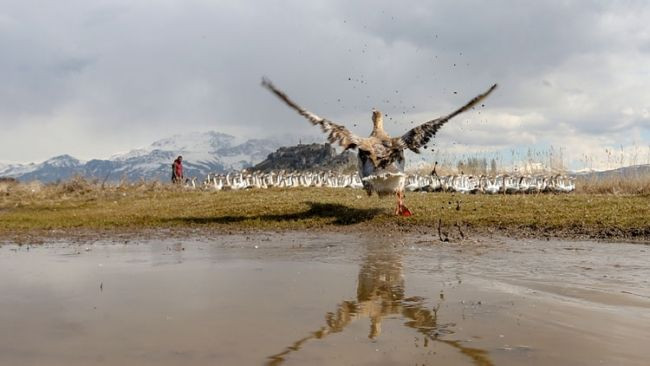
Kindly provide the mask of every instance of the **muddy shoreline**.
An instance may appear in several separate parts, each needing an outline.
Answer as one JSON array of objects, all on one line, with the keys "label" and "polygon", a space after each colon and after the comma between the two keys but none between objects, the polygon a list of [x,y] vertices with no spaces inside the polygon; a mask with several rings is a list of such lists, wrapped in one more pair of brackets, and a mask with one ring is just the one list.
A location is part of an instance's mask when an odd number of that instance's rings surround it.
[{"label": "muddy shoreline", "polygon": [[481,228],[473,228],[466,225],[457,224],[435,227],[411,225],[396,222],[391,225],[378,226],[374,225],[338,226],[298,229],[278,229],[274,230],[231,227],[198,226],[159,228],[127,228],[93,229],[85,228],[18,231],[5,232],[0,239],[0,244],[39,244],[55,241],[88,242],[103,240],[122,242],[146,239],[157,239],[199,237],[209,237],[217,235],[253,235],[299,233],[303,232],[328,234],[335,233],[353,234],[362,233],[373,233],[403,235],[418,235],[430,238],[431,242],[458,242],[471,241],[479,238],[500,239],[528,239],[577,241],[586,240],[601,242],[650,244],[650,229],[607,229],[593,230],[582,228],[549,229],[539,230],[528,228],[512,228],[506,227],[489,229]]}]

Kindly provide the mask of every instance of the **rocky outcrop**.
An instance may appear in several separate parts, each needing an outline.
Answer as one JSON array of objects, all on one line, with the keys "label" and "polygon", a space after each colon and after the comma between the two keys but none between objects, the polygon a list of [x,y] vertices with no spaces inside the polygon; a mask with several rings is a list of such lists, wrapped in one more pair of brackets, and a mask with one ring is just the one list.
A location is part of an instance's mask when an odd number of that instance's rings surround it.
[{"label": "rocky outcrop", "polygon": [[356,155],[352,152],[348,151],[338,154],[334,148],[329,144],[300,144],[296,146],[282,147],[268,155],[267,159],[254,166],[253,170],[261,171],[280,170],[294,171],[321,170],[346,171],[353,171],[357,169],[357,160]]}]

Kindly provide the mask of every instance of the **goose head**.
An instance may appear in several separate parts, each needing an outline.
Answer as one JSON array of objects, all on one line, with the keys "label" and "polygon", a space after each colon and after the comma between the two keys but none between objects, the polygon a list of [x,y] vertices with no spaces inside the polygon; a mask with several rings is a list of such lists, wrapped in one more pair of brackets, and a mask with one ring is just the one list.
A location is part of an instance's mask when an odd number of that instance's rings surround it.
[{"label": "goose head", "polygon": [[380,137],[387,136],[383,128],[383,117],[381,111],[373,109],[372,113],[373,129],[371,136]]}]

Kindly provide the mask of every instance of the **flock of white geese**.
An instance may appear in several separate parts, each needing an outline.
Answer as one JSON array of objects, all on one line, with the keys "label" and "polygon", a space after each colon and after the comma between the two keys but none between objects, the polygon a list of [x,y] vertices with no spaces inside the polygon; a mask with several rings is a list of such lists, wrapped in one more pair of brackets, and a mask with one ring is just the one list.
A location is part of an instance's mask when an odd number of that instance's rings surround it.
[{"label": "flock of white geese", "polygon": [[[505,174],[494,176],[460,174],[445,176],[435,176],[415,174],[406,174],[405,190],[412,192],[454,192],[466,194],[527,194],[550,193],[569,193],[575,191],[575,178],[562,175],[513,175]],[[248,172],[244,170],[225,174],[209,174],[201,184],[197,184],[197,178],[186,179],[184,187],[188,189],[200,189],[209,191],[278,188],[318,187],[363,189],[363,183],[358,173],[338,173],[330,171],[312,172],[289,172],[283,171],[261,172]]]}]

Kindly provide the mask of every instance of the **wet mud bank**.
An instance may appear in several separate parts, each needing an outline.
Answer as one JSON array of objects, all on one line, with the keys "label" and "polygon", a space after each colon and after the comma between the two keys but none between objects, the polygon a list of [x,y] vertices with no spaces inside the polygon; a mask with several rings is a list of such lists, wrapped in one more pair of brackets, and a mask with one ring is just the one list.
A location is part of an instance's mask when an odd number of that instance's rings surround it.
[{"label": "wet mud bank", "polygon": [[63,238],[36,246],[5,244],[0,249],[0,365],[96,365],[109,364],[138,365],[237,365],[444,364],[448,365],[561,364],[583,365],[602,364],[646,365],[650,352],[645,341],[650,338],[650,246],[621,243],[612,244],[578,241],[479,238],[445,242],[426,234],[289,232],[277,234],[224,235],[154,238],[137,237],[67,241]]},{"label": "wet mud bank", "polygon": [[34,245],[49,243],[78,243],[109,242],[124,243],[157,240],[181,240],[188,238],[227,236],[289,236],[306,232],[318,233],[320,235],[356,235],[405,236],[426,238],[432,242],[438,241],[442,243],[471,243],[484,240],[503,241],[539,240],[544,241],[591,241],[605,243],[627,243],[650,244],[650,229],[637,229],[623,230],[610,228],[606,229],[590,229],[582,227],[554,228],[555,229],[523,226],[519,227],[497,226],[489,228],[477,227],[459,222],[435,222],[430,225],[412,224],[406,221],[393,221],[379,226],[372,224],[363,224],[317,227],[301,229],[276,229],[272,230],[226,226],[222,227],[213,227],[200,224],[180,227],[156,228],[115,228],[99,229],[85,228],[43,229],[24,231],[5,231],[0,237],[0,246],[9,244]]}]

